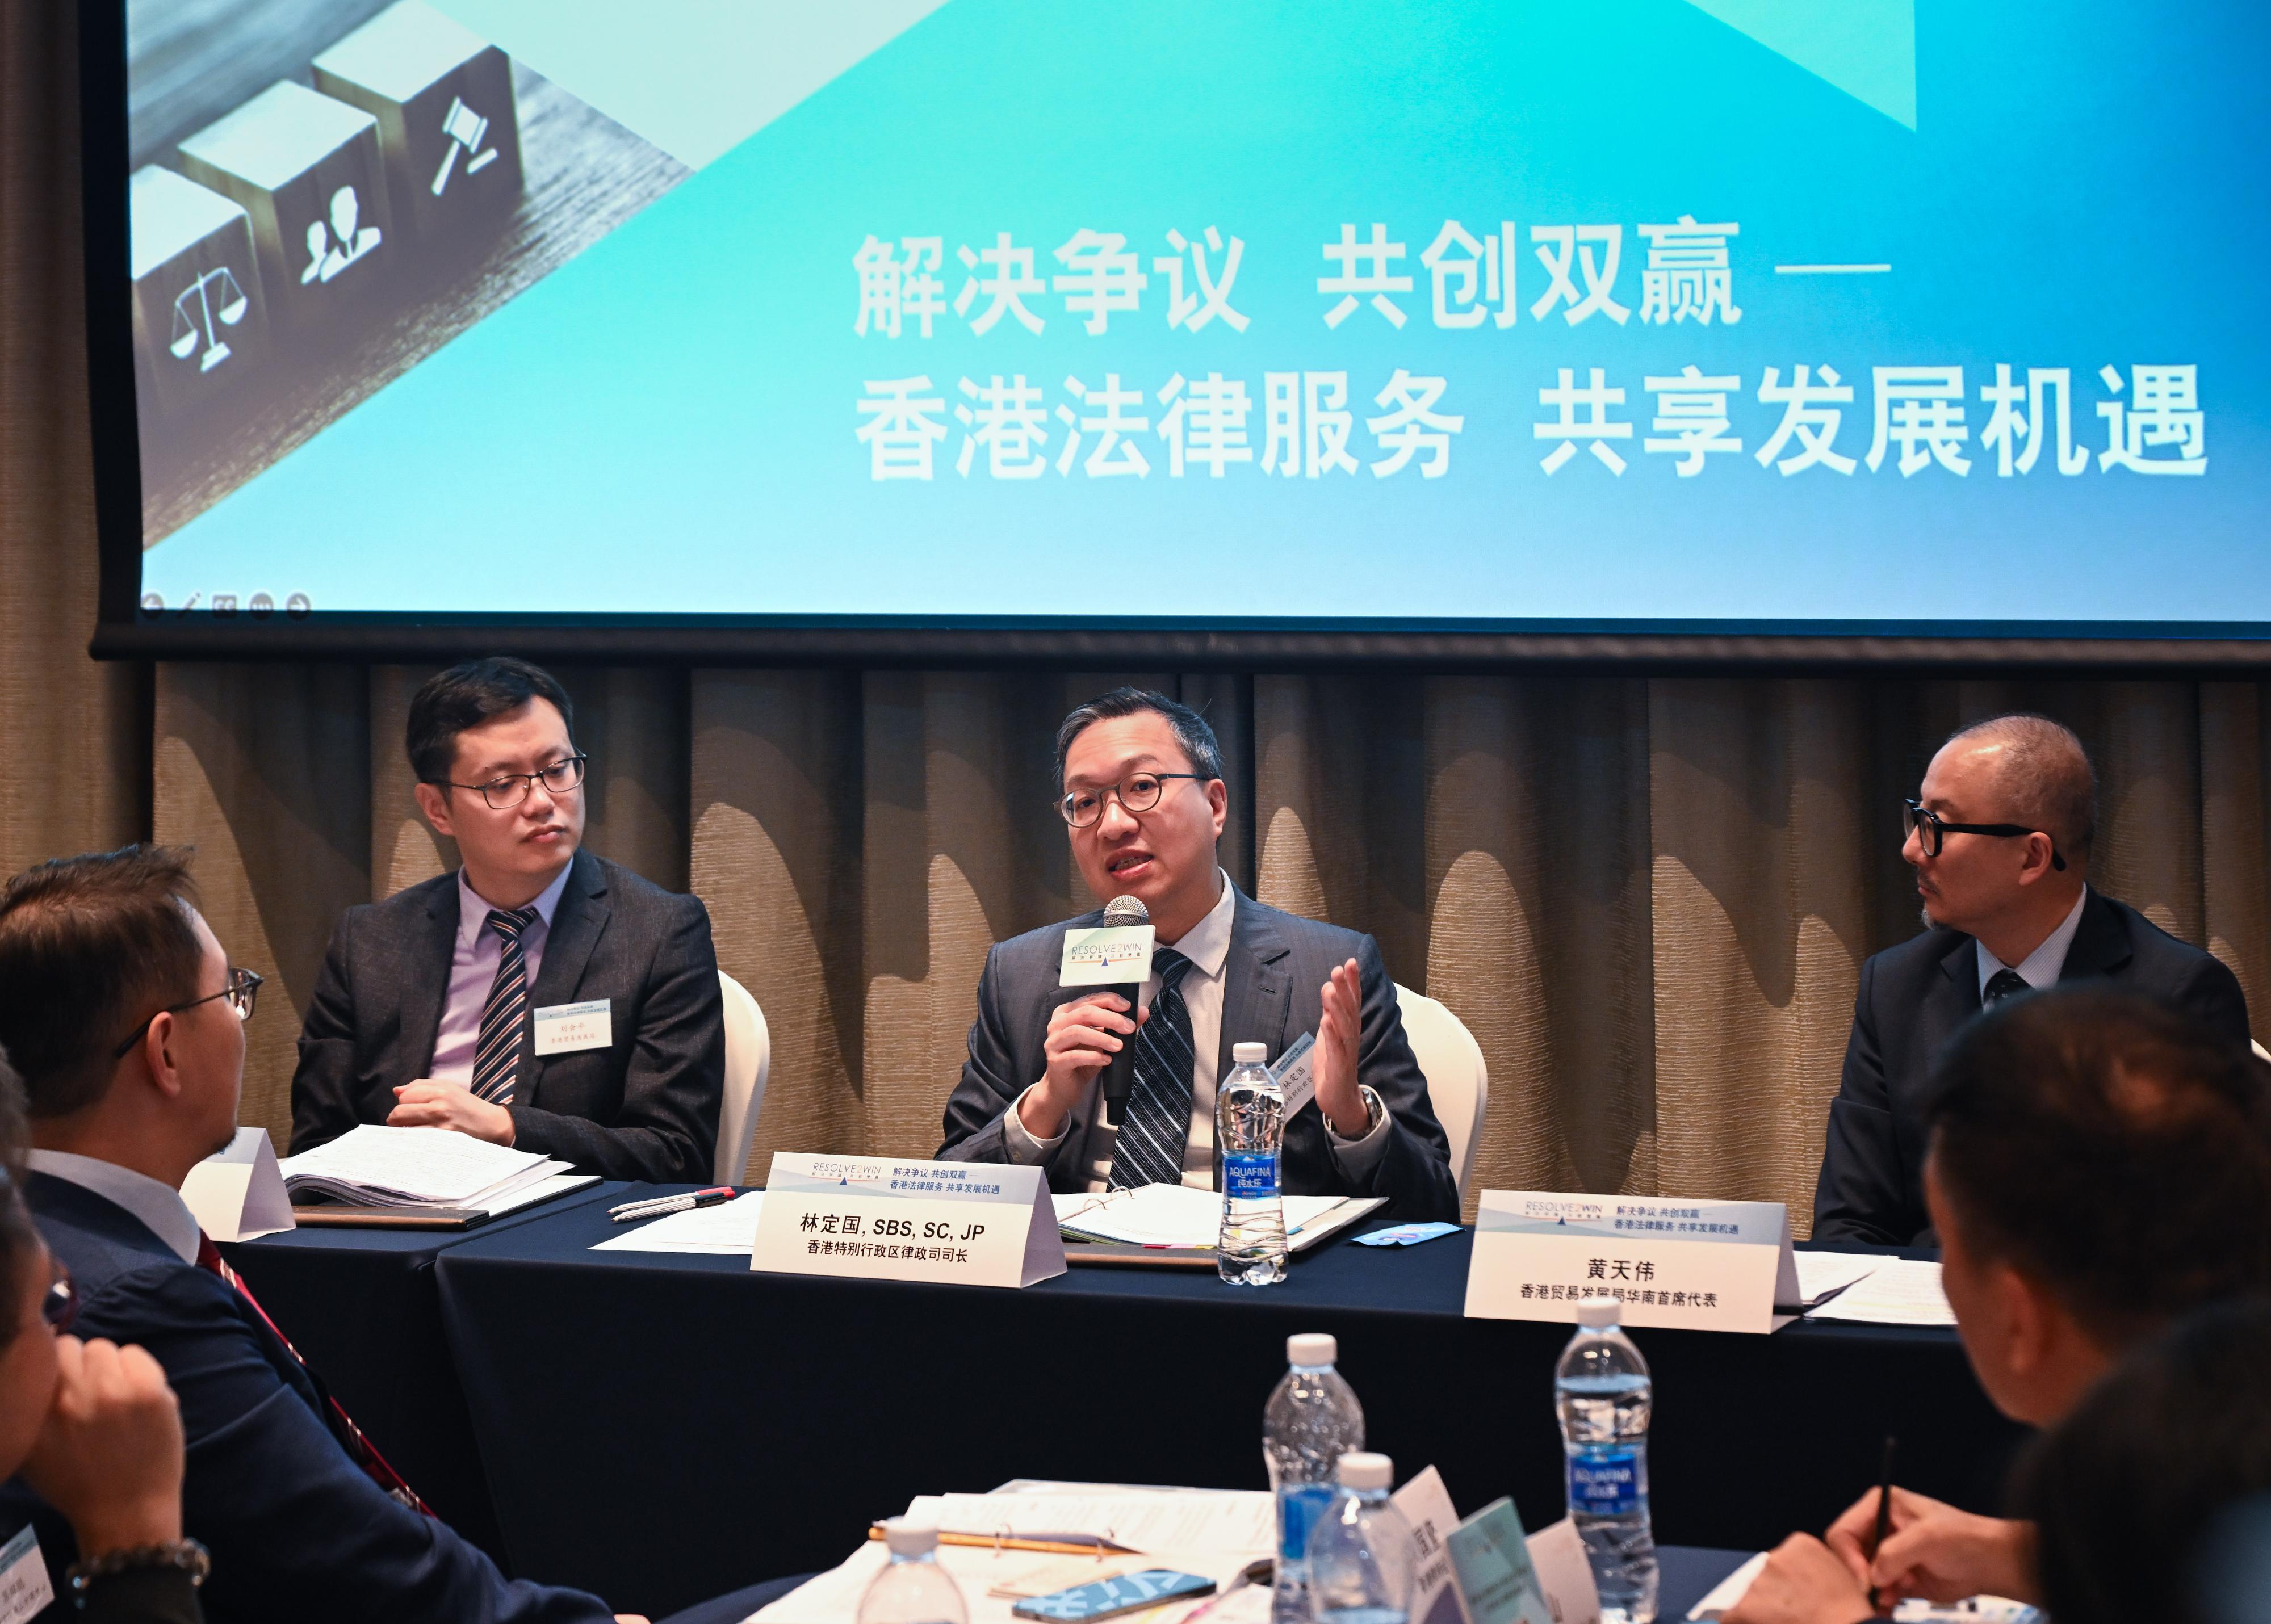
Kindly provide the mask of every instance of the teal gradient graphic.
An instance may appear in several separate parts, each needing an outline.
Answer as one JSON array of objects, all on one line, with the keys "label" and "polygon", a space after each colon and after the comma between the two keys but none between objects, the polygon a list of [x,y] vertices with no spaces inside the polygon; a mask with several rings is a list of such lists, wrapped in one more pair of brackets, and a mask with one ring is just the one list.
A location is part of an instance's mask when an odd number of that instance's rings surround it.
[{"label": "teal gradient graphic", "polygon": [[[174,604],[197,593],[305,591],[317,609],[866,615],[2155,621],[2270,619],[2271,325],[2260,315],[2271,21],[2258,7],[1916,4],[1905,70],[1767,29],[1779,5],[1652,0],[1594,7],[1497,1],[1083,7],[954,0],[847,71],[150,552],[145,585]],[[948,415],[929,481],[874,480],[858,407],[867,381],[925,375],[951,408],[958,379],[1021,374],[1044,391],[1054,459],[1067,375],[1143,390],[1217,372],[1247,384],[1255,465],[1169,478],[1165,443],[1144,436],[1148,478],[1000,480],[954,471],[964,429]],[[1138,309],[1091,334],[1054,291],[1028,301],[1044,332],[941,316],[933,338],[857,336],[854,254],[867,237],[940,236],[948,301],[964,279],[955,250],[1009,234],[1046,279],[1080,228],[1123,234],[1150,280]],[[1858,460],[1873,438],[1872,367],[1962,367],[1969,470],[1778,473],[1754,459],[1783,416],[1756,399],[1764,369],[1834,368],[1853,389],[1834,449]],[[2134,365],[2195,365],[2208,467],[2198,478],[2099,470],[2100,416]],[[1360,473],[1312,480],[1263,475],[1265,372],[1346,371]],[[2084,473],[1998,476],[1979,392],[1997,366],[2067,369]],[[1643,222],[1737,222],[1729,250],[1739,324],[1642,324]],[[1479,239],[1515,222],[1517,322],[1453,332],[1434,325],[1422,253],[1451,218]],[[1529,315],[1547,285],[1529,227],[1619,224],[1623,324]],[[1447,380],[1438,410],[1463,417],[1443,478],[1371,475],[1373,398],[1396,369]],[[1644,376],[1737,374],[1728,430],[1744,447],[1681,479],[1673,457],[1643,452],[1652,407]],[[1538,395],[1564,367],[1625,390],[1621,477],[1583,451],[1548,474]],[[1212,227],[1245,245],[1230,302],[1250,324],[1171,331],[1156,256]],[[1378,222],[1406,249],[1400,332],[1367,305],[1328,328],[1322,245]],[[1784,275],[1776,264],[1865,264],[1888,273]]]}]

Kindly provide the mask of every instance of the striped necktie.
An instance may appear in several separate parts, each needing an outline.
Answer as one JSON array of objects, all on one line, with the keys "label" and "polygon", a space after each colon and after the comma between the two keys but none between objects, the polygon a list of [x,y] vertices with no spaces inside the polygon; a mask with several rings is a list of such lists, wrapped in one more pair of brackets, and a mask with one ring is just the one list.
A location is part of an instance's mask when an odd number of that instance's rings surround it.
[{"label": "striped necktie", "polygon": [[431,1510],[369,1441],[315,1371],[257,1302],[239,1275],[224,1261],[211,1237],[200,1230],[197,1266],[229,1285],[306,1374],[316,1391],[330,1431],[357,1465],[391,1497],[422,1515],[432,1516]]},{"label": "striped necktie", "polygon": [[512,911],[491,910],[484,927],[495,931],[502,939],[498,968],[481,1015],[471,1090],[478,1097],[499,1105],[510,1105],[514,1096],[522,1047],[527,990],[521,935],[540,916],[534,907]]},{"label": "striped necktie", "polygon": [[1192,962],[1172,949],[1157,950],[1153,960],[1162,984],[1136,1038],[1134,1076],[1125,1120],[1119,1126],[1108,1183],[1111,1189],[1129,1188],[1149,1183],[1180,1183],[1193,1105],[1194,1049],[1189,1017],[1179,987]]}]

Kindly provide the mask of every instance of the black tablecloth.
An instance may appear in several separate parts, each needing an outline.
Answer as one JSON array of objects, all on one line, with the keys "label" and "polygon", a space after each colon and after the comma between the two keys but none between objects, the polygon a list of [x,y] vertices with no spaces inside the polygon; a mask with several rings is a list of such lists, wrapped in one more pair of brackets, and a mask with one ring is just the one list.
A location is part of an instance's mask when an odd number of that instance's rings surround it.
[{"label": "black tablecloth", "polygon": [[[1260,1419],[1291,1332],[1324,1330],[1340,1337],[1341,1368],[1366,1405],[1369,1444],[1396,1458],[1399,1477],[1434,1463],[1463,1515],[1508,1492],[1532,1529],[1562,1516],[1561,1456],[1550,1381],[1568,1328],[1462,1317],[1471,1231],[1407,1249],[1329,1245],[1270,1289],[1228,1287],[1202,1271],[1083,1268],[1022,1292],[754,1274],[741,1258],[589,1251],[618,1231],[592,1206],[458,1245],[439,1260],[443,1304],[505,1538],[522,1570],[658,1614],[850,1550],[871,1518],[897,1513],[916,1493],[985,1489],[1015,1476],[1262,1488]],[[1798,1528],[1820,1529],[1873,1483],[1887,1433],[1899,1435],[1902,1482],[1962,1505],[1991,1509],[2017,1428],[1993,1412],[1947,1330],[1802,1323],[1770,1337],[1644,1330],[1634,1334],[1656,1375],[1651,1499],[1661,1540],[1756,1550]]]},{"label": "black tablecloth", "polygon": [[456,1365],[443,1332],[435,1263],[443,1253],[470,1240],[548,1218],[625,1188],[613,1183],[595,1185],[469,1231],[383,1230],[309,1227],[220,1248],[256,1298],[387,1459],[444,1521],[503,1565],[506,1561]]}]

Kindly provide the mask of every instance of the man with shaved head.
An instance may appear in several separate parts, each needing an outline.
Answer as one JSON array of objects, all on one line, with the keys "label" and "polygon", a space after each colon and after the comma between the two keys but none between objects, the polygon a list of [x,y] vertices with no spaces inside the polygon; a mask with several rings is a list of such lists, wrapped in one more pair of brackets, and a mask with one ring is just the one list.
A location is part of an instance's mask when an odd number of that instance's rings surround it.
[{"label": "man with shaved head", "polygon": [[1915,871],[1925,932],[1864,964],[1839,1093],[1832,1106],[1815,1202],[1815,1240],[1898,1246],[1937,1244],[1923,1192],[1924,1094],[1933,1062],[1955,1032],[1985,1006],[2057,982],[2103,977],[2166,1003],[2220,1039],[2245,1048],[2250,1035],[2244,995],[2233,973],[2212,956],[2166,934],[2134,909],[2097,892],[2087,883],[2096,822],[2096,777],[2079,738],[2048,717],[2012,713],[1973,723],[1953,734],[1932,758],[1916,800],[1906,802],[1903,858]]}]

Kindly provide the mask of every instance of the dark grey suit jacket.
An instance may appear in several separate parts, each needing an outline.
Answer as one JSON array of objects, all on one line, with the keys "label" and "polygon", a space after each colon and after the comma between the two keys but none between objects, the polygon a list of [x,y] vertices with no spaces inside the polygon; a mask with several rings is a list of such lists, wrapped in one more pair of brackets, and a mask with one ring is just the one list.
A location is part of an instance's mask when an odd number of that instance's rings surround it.
[{"label": "dark grey suit jacket", "polygon": [[[549,928],[536,982],[526,1002],[521,1066],[510,1109],[517,1148],[542,1152],[612,1179],[709,1182],[724,1084],[722,998],[706,910],[699,898],[666,891],[628,870],[579,849]],[[303,1024],[292,1093],[294,1153],[334,1139],[361,1122],[383,1123],[395,1103],[392,1088],[428,1074],[438,1035],[460,913],[457,877],[451,873],[346,913],[333,935]],[[612,1002],[610,1047],[537,1057],[529,1033],[536,1009],[605,998]]]},{"label": "dark grey suit jacket", "polygon": [[[1386,1215],[1410,1220],[1457,1219],[1459,1204],[1444,1136],[1402,1026],[1394,988],[1373,937],[1269,908],[1239,893],[1226,960],[1217,1076],[1228,1076],[1235,1041],[1264,1041],[1273,1061],[1300,1034],[1315,1031],[1322,1016],[1321,989],[1333,968],[1353,957],[1359,963],[1363,1002],[1359,1079],[1377,1091],[1393,1119],[1384,1155],[1361,1186],[1351,1181],[1335,1159],[1321,1113],[1311,1104],[1286,1123],[1281,1177],[1285,1194],[1389,1196]],[[1017,1097],[1045,1075],[1046,1024],[1054,1009],[1089,990],[1058,986],[1064,932],[1100,923],[1101,912],[1024,934],[992,948],[981,979],[964,1070],[947,1105],[940,1158],[1007,1162],[1003,1118]],[[1099,1107],[1099,1088],[1092,1084],[1045,1164],[1051,1189],[1069,1194],[1086,1188],[1090,1158],[1085,1144]]]},{"label": "dark grey suit jacket", "polygon": [[[1933,1064],[1951,1037],[1982,1008],[1973,937],[1939,927],[1868,959],[1864,965],[1839,1094],[1832,1105],[1815,1203],[1814,1240],[1902,1246],[1938,1244],[1923,1195],[1922,1170],[1926,1147],[1925,1112]],[[2102,977],[2162,1001],[2240,1047],[2249,1042],[2245,995],[2231,971],[2212,956],[2163,932],[2135,910],[2091,890],[2060,973],[2061,982]]]}]

